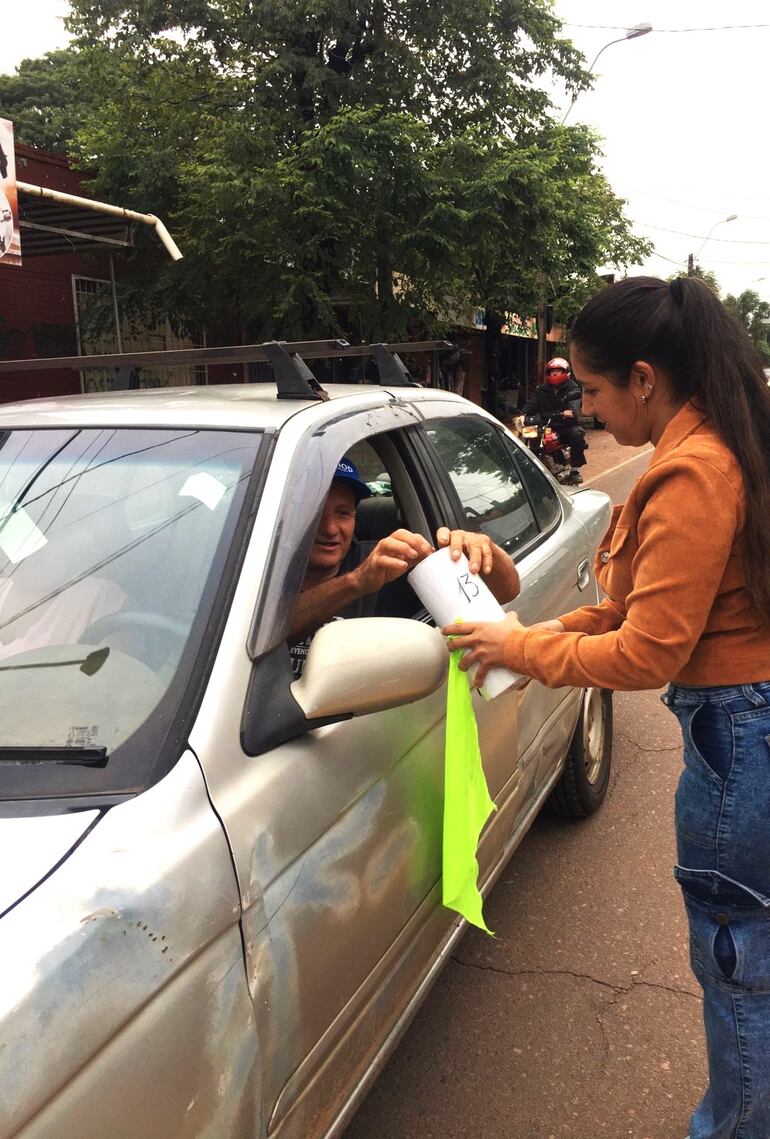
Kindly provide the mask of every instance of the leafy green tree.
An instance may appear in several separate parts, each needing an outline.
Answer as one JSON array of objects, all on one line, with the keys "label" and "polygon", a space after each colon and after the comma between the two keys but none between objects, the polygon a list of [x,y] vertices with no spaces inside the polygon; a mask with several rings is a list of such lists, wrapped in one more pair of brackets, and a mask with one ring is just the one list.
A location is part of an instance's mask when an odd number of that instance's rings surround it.
[{"label": "leafy green tree", "polygon": [[745,290],[737,296],[728,293],[725,299],[725,304],[741,320],[754,344],[762,356],[766,364],[770,362],[770,346],[767,341],[770,330],[770,304],[762,299],[756,291],[750,288]]},{"label": "leafy green tree", "polygon": [[[710,270],[705,270],[697,264],[688,275],[696,277],[704,282],[717,296],[721,296],[721,287],[715,273]],[[681,272],[670,275],[667,279],[670,282],[683,275]]]},{"label": "leafy green tree", "polygon": [[48,53],[42,57],[22,60],[13,75],[0,75],[0,116],[12,120],[17,141],[59,153],[65,153],[83,124],[87,113],[88,89],[82,66],[84,57],[72,51],[61,50]]},{"label": "leafy green tree", "polygon": [[523,312],[533,311],[542,269],[566,295],[595,287],[594,266],[637,261],[645,245],[631,235],[619,201],[596,167],[597,141],[584,127],[560,128],[550,115],[549,82],[576,92],[590,81],[579,54],[563,37],[547,0],[445,0],[320,0],[312,7],[288,0],[75,0],[69,28],[78,36],[72,66],[86,95],[79,104],[75,152],[83,168],[94,170],[97,195],[164,217],[186,255],[183,263],[168,264],[145,234],[136,234],[146,251],[123,280],[127,303],[191,325],[230,319],[245,337],[345,334],[361,338],[399,336],[417,321],[437,330],[461,302]]}]

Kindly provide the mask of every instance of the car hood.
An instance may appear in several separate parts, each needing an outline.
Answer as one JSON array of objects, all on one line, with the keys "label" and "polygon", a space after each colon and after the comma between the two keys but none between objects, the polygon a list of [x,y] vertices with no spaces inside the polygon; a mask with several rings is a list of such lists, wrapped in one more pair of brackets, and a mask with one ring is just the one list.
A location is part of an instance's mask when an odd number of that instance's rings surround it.
[{"label": "car hood", "polygon": [[0,916],[37,885],[66,857],[90,827],[100,812],[93,810],[58,815],[0,819],[0,864],[4,868],[0,877]]}]

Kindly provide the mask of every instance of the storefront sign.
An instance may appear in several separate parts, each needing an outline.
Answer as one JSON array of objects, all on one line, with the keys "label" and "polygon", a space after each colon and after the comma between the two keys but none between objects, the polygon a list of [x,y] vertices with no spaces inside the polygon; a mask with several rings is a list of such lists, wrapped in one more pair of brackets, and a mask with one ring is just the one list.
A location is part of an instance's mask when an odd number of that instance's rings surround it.
[{"label": "storefront sign", "polygon": [[0,266],[10,265],[21,266],[21,245],[20,241],[13,130],[13,125],[11,121],[0,118]]},{"label": "storefront sign", "polygon": [[507,323],[504,330],[508,335],[523,337],[533,339],[537,339],[537,326],[534,318],[523,318],[514,313],[508,312],[506,316]]}]

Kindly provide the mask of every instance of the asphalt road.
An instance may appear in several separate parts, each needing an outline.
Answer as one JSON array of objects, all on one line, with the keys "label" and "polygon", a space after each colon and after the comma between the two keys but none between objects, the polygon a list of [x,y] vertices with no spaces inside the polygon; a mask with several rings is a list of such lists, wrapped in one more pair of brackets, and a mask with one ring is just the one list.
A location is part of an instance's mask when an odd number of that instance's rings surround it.
[{"label": "asphalt road", "polygon": [[[690,1113],[701,1093],[705,1075],[700,993],[689,971],[685,920],[671,870],[674,860],[672,800],[681,758],[677,724],[654,693],[615,695],[614,763],[610,791],[601,812],[583,823],[562,823],[541,815],[513,857],[484,905],[495,939],[468,930],[390,1062],[345,1134],[345,1139],[665,1139],[685,1139]],[[648,459],[642,456],[590,481],[620,502]]]}]

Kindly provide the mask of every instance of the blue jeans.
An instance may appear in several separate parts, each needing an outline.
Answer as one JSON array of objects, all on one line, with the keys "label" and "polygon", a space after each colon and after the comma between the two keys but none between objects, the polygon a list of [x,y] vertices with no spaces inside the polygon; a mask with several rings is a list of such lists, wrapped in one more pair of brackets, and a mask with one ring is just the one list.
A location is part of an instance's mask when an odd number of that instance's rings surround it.
[{"label": "blue jeans", "polygon": [[745,685],[696,689],[672,685],[662,699],[679,719],[684,739],[684,768],[676,791],[675,812],[678,858],[675,875],[682,888],[689,922],[691,967],[703,990],[710,1083],[691,1120],[691,1139],[770,1139],[770,681]]}]

